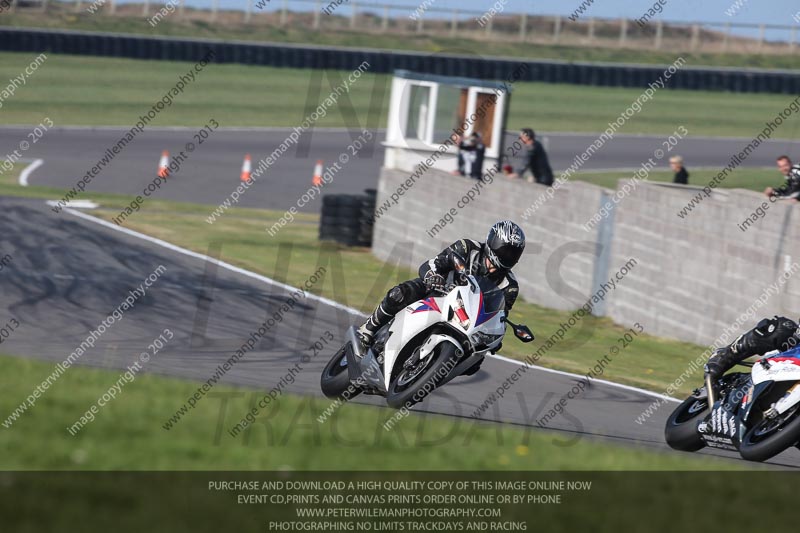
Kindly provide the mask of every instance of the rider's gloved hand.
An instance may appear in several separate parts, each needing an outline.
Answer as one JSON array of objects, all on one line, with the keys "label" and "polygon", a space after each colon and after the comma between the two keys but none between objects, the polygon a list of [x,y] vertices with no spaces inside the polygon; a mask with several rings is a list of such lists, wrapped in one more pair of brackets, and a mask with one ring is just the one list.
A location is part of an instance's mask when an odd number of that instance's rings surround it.
[{"label": "rider's gloved hand", "polygon": [[445,281],[444,277],[437,273],[431,270],[425,274],[424,281],[427,290],[432,292],[433,291],[444,291],[445,287]]}]

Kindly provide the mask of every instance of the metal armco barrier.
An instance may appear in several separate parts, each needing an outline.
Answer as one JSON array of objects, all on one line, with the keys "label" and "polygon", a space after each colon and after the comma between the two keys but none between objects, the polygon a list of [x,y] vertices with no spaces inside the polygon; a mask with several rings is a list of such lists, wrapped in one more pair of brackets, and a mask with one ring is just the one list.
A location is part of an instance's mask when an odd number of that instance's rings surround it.
[{"label": "metal armco barrier", "polygon": [[[519,81],[527,81],[615,87],[644,88],[664,72],[664,66],[570,62],[484,57],[447,54],[387,51],[286,44],[175,38],[59,30],[0,27],[0,50],[7,51],[103,56],[153,60],[196,61],[210,48],[216,52],[215,62],[249,64],[288,68],[354,70],[365,60],[369,62],[371,72],[392,73],[396,68],[431,74],[500,80],[507,79],[524,61],[528,66]],[[666,88],[676,89],[771,93],[800,94],[800,73],[787,70],[720,68],[696,68],[685,66],[669,80]]]}]

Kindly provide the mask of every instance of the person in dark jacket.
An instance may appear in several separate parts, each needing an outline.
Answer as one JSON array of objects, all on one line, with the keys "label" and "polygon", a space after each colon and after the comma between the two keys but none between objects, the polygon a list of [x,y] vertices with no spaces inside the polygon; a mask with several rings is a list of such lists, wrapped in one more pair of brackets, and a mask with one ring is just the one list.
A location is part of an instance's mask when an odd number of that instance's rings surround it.
[{"label": "person in dark jacket", "polygon": [[514,174],[510,177],[522,177],[526,171],[530,171],[536,182],[548,186],[553,185],[553,173],[547,155],[543,146],[535,137],[535,132],[529,128],[525,128],[521,131],[520,140],[526,147],[525,162],[525,166],[521,168]]},{"label": "person in dark jacket", "polygon": [[458,148],[458,174],[462,176],[467,176],[476,179],[481,179],[483,175],[483,165],[486,148],[479,133],[475,132],[466,138],[459,141]]},{"label": "person in dark jacket", "polygon": [[671,169],[675,172],[674,177],[674,183],[688,185],[689,174],[684,165],[684,160],[679,154],[670,158],[669,161]]},{"label": "person in dark jacket", "polygon": [[[452,254],[456,254],[463,259],[467,270],[470,274],[484,276],[497,285],[504,293],[506,315],[510,312],[518,296],[519,284],[511,270],[519,260],[525,247],[525,236],[521,228],[514,222],[506,220],[495,223],[489,231],[486,241],[482,243],[471,239],[462,239],[452,244],[435,257],[422,264],[419,269],[419,277],[402,283],[392,288],[364,324],[359,327],[357,334],[364,350],[371,346],[374,335],[393,318],[395,314],[414,302],[424,298],[429,294],[444,289],[446,276],[453,268]],[[469,370],[464,374],[471,375],[478,370],[480,362]]]},{"label": "person in dark jacket", "polygon": [[785,177],[786,183],[782,187],[775,189],[771,187],[767,187],[764,192],[767,197],[776,197],[793,201],[800,201],[800,165],[793,165],[791,160],[787,155],[782,155],[777,158],[777,164],[778,168]]}]

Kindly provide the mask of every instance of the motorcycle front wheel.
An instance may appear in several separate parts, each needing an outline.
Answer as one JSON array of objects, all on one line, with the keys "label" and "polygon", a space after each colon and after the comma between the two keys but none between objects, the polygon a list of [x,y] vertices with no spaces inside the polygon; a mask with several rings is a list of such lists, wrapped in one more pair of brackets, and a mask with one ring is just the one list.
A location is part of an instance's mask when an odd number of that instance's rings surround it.
[{"label": "motorcycle front wheel", "polygon": [[762,462],[771,458],[798,443],[800,439],[800,405],[796,405],[783,415],[779,415],[773,418],[764,418],[747,430],[742,439],[739,446],[739,451],[742,458],[751,461]]},{"label": "motorcycle front wheel", "polygon": [[387,404],[391,407],[399,409],[403,407],[407,408],[423,400],[429,394],[446,378],[450,371],[459,362],[455,346],[448,342],[443,342],[434,348],[434,351],[422,360],[412,365],[404,365],[391,381],[387,392]]}]

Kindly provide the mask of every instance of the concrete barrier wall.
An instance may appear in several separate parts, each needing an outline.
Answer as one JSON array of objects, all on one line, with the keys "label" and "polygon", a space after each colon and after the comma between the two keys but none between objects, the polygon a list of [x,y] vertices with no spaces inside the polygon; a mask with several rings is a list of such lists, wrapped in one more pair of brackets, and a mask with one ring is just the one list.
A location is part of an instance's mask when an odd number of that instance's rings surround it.
[{"label": "concrete barrier wall", "polygon": [[[521,217],[546,187],[499,177],[482,187],[477,198],[461,209],[457,204],[478,182],[432,170],[411,187],[376,222],[373,252],[378,258],[416,267],[462,236],[482,240],[492,222],[507,217],[520,223],[528,237],[528,247],[516,271],[524,300],[562,310],[577,309],[632,258],[636,261],[592,313],[606,315],[622,325],[642,324],[648,333],[709,345],[726,332],[728,342],[762,317],[780,313],[795,319],[800,315],[800,206],[780,202],[769,205],[766,215],[743,232],[738,227],[765,199],[761,194],[740,190],[715,191],[684,218],[677,215],[698,192],[696,188],[638,182],[630,195],[616,204],[610,215],[587,231],[584,225],[613,193],[582,182],[569,182],[526,220]],[[410,175],[406,171],[383,169],[379,184],[378,205],[390,198]],[[441,230],[431,230],[453,206],[459,211]]]},{"label": "concrete barrier wall", "polygon": [[[765,216],[742,231],[738,226],[766,200],[762,194],[743,190],[716,190],[683,218],[677,215],[698,192],[697,188],[679,187],[640,183],[631,195],[617,205],[612,240],[611,269],[634,256],[639,263],[619,284],[609,301],[608,315],[617,322],[627,325],[639,321],[651,333],[709,345],[729,328],[728,342],[761,317],[782,314],[796,319],[800,313],[800,274],[800,258],[798,254],[797,205],[780,202],[770,204]],[[784,284],[779,281],[786,271],[789,280]]]},{"label": "concrete barrier wall", "polygon": [[[598,209],[604,192],[601,188],[583,183],[572,184],[569,189],[557,195],[526,221],[520,217],[534,200],[545,191],[546,187],[500,176],[476,190],[477,181],[434,170],[430,170],[376,221],[373,246],[373,251],[379,258],[416,267],[458,239],[467,237],[483,241],[490,226],[499,219],[510,218],[518,221],[526,233],[528,244],[523,259],[515,270],[520,282],[521,295],[527,300],[558,309],[574,309],[586,302],[586,296],[594,292],[596,263],[597,231],[588,234],[581,227],[586,209]],[[409,172],[383,168],[379,182],[378,205],[387,200],[409,176]],[[428,233],[452,207],[458,210],[453,220],[432,236]],[[457,205],[473,189],[475,198],[462,208]]]}]

